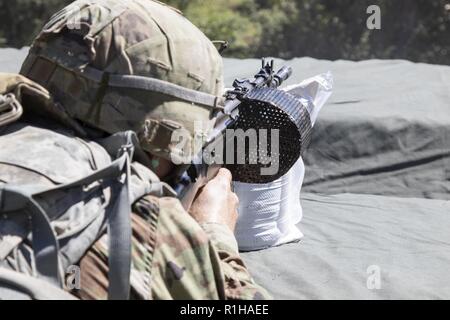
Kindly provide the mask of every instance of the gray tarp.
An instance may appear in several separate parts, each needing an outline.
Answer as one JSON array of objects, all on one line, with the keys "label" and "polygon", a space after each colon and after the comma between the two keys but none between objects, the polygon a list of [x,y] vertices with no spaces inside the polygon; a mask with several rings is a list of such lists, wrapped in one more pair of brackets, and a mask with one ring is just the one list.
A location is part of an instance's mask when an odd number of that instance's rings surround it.
[{"label": "gray tarp", "polygon": [[[294,68],[294,74],[288,83],[295,83],[307,77],[331,70],[335,77],[334,94],[319,116],[313,135],[313,142],[305,158],[307,166],[302,198],[304,219],[300,225],[305,237],[301,242],[243,255],[256,279],[277,298],[297,299],[301,298],[364,299],[450,298],[450,201],[450,67],[415,64],[405,61],[383,61],[375,60],[360,62],[338,61],[334,62],[302,58],[286,62]],[[226,59],[226,84],[231,85],[233,78],[252,75],[260,65],[259,60],[242,60]],[[0,71],[17,71],[26,51],[0,50]],[[375,278],[379,269],[381,289],[369,290],[367,286],[368,277]]]},{"label": "gray tarp", "polygon": [[[307,77],[332,70],[335,80],[334,93],[329,103],[323,108],[313,132],[313,141],[305,157],[306,173],[302,197],[304,219],[299,226],[305,236],[301,242],[243,255],[256,279],[277,298],[366,299],[450,298],[450,177],[450,67],[419,64],[396,60],[385,61],[375,60],[358,62],[342,61],[334,62],[305,58],[284,62],[294,67],[294,74],[288,83],[296,83]],[[236,76],[248,76],[260,65],[258,60],[226,60],[227,84]],[[372,280],[379,269],[381,290],[368,290],[367,279]]]},{"label": "gray tarp", "polygon": [[[348,194],[330,195],[302,194],[304,221],[299,225],[305,237],[298,243],[290,244],[265,250],[242,254],[256,280],[265,287],[278,299],[432,299],[437,298],[450,299],[450,278],[449,274],[450,262],[450,202],[441,200],[395,198],[383,196]],[[379,271],[380,277],[380,289],[368,290],[367,281]],[[373,283],[369,280],[369,288],[374,288]]]},{"label": "gray tarp", "polygon": [[[333,62],[308,58],[302,58],[284,62],[278,60],[277,65],[287,64],[293,67],[294,73],[288,83],[299,83],[302,79],[330,70],[334,74],[335,82],[334,91],[329,103],[322,109],[313,132],[313,141],[304,159],[307,167],[303,191],[319,193],[341,193],[341,192],[420,197],[450,200],[450,67],[424,64],[417,64],[401,60],[372,60],[359,62],[341,61]],[[226,83],[230,84],[235,76],[248,76],[260,66],[259,60],[241,60],[227,59],[225,63],[227,72]]]}]

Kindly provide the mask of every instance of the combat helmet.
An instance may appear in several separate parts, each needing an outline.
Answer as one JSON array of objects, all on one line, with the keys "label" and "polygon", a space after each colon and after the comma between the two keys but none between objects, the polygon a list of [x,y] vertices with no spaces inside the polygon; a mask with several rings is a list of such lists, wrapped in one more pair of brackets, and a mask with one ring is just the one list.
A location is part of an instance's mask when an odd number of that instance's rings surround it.
[{"label": "combat helmet", "polygon": [[[22,67],[21,73],[46,88],[69,116],[88,126],[110,134],[126,130],[132,130],[138,132],[143,149],[155,155],[171,160],[179,151],[171,140],[173,130],[186,130],[190,141],[195,134],[205,135],[210,128],[223,88],[222,58],[213,43],[178,11],[159,2],[150,0],[77,0],[53,16],[36,38]],[[202,126],[203,131],[193,130],[196,122],[208,123]]]}]

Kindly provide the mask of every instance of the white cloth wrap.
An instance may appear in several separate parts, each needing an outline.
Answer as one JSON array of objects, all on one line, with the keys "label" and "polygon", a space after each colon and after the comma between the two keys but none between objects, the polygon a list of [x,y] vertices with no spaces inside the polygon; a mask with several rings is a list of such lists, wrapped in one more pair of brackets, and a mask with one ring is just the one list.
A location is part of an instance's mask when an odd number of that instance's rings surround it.
[{"label": "white cloth wrap", "polygon": [[[280,178],[268,184],[252,184],[237,182],[233,182],[234,192],[238,195],[240,203],[238,209],[239,215],[235,233],[240,251],[246,251],[258,250],[299,240],[304,236],[296,225],[302,220],[302,209],[299,196],[305,173],[305,167],[301,157],[288,172]],[[305,80],[299,84],[287,87],[284,90],[296,95],[307,105],[311,115],[311,119],[313,126],[320,110],[331,94],[333,81],[331,73],[329,72]]]}]

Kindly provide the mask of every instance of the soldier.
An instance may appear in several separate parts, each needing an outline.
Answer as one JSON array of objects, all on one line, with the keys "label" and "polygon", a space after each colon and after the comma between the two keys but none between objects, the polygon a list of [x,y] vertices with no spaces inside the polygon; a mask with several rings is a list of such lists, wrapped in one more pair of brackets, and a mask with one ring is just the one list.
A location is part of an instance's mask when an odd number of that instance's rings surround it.
[{"label": "soldier", "polygon": [[[231,174],[224,169],[200,191],[187,214],[171,189],[163,182],[175,174],[179,168],[172,163],[179,152],[170,139],[175,130],[187,131],[191,139],[196,135],[205,135],[212,126],[218,99],[222,91],[222,61],[217,49],[203,34],[176,10],[156,1],[146,0],[78,0],[55,15],[35,40],[21,70],[22,76],[2,75],[0,90],[10,98],[11,111],[23,108],[23,116],[19,110],[0,124],[0,190],[4,196],[0,208],[5,218],[0,224],[0,296],[12,290],[1,287],[2,279],[11,275],[11,270],[63,286],[65,290],[82,299],[128,298],[149,299],[259,299],[270,298],[266,291],[255,283],[239,255],[233,232],[236,221],[237,196],[230,189]],[[62,280],[64,271],[74,263],[81,267],[79,287],[72,287]],[[27,286],[26,292],[36,292],[32,297],[45,297],[33,283],[18,279],[16,288]],[[194,132],[194,121],[207,122],[203,132]],[[31,227],[26,224],[17,212],[27,212]],[[133,203],[131,213],[123,214],[124,203]]]}]

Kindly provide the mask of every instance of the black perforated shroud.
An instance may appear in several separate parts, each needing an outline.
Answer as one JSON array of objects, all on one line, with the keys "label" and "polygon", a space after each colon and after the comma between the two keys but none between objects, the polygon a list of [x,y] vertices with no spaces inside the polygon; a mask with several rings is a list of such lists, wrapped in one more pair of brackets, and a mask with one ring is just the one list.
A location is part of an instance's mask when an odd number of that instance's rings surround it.
[{"label": "black perforated shroud", "polygon": [[[267,183],[275,180],[286,174],[304,152],[310,141],[312,127],[309,112],[297,97],[284,91],[271,88],[258,88],[251,91],[243,100],[239,107],[239,117],[230,129],[241,129],[245,132],[251,128],[257,132],[258,145],[252,144],[247,139],[245,145],[237,149],[238,139],[230,139],[225,145],[225,152],[234,152],[234,161],[227,161],[226,167],[232,172],[234,181],[249,183]],[[278,130],[279,139],[273,140],[278,146],[272,144],[272,137],[276,137],[276,133],[272,130]],[[245,162],[242,164],[242,153],[244,149]],[[267,134],[261,134],[260,129],[264,129]],[[239,164],[237,159],[241,159]]]}]

